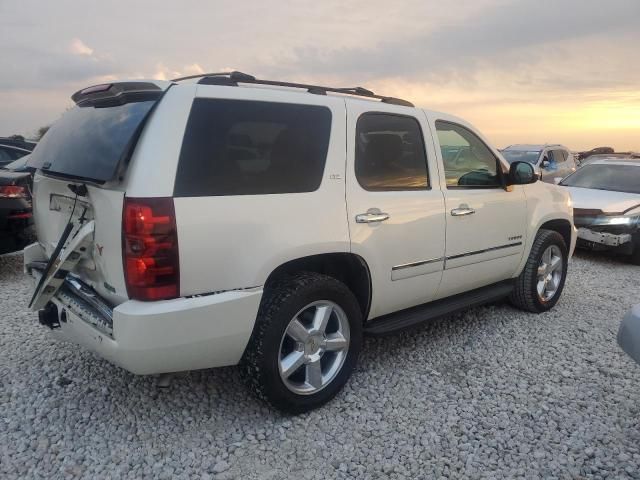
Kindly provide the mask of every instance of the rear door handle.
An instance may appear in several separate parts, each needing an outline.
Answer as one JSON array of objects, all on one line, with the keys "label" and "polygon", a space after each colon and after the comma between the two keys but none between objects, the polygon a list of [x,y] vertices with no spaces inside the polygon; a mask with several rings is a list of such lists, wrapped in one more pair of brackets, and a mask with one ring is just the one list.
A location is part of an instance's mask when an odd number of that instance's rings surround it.
[{"label": "rear door handle", "polygon": [[372,223],[381,222],[389,219],[390,218],[389,214],[380,212],[369,212],[362,214],[357,214],[355,218],[357,223]]},{"label": "rear door handle", "polygon": [[452,216],[465,216],[470,215],[475,213],[475,210],[467,205],[466,204],[462,204],[457,208],[452,209],[451,212],[450,212]]}]

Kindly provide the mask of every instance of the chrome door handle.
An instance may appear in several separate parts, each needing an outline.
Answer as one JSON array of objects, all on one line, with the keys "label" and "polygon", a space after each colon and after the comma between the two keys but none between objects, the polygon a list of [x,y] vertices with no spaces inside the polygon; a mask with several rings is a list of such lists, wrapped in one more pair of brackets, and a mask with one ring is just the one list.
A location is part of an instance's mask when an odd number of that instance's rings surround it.
[{"label": "chrome door handle", "polygon": [[475,210],[467,205],[463,204],[458,207],[459,208],[452,209],[450,213],[451,213],[452,216],[463,216],[470,215],[475,213]]},{"label": "chrome door handle", "polygon": [[372,223],[381,222],[386,220],[390,218],[389,214],[385,213],[377,213],[369,212],[362,214],[357,214],[355,218],[357,223]]}]

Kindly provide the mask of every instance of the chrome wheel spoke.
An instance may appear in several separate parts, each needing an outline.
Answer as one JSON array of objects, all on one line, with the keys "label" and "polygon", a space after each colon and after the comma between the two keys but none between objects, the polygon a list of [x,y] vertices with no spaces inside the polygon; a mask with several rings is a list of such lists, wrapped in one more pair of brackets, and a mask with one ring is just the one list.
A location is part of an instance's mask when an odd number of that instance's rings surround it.
[{"label": "chrome wheel spoke", "polygon": [[536,290],[541,301],[550,301],[557,293],[561,283],[563,274],[563,258],[562,253],[556,245],[550,245],[543,253],[540,259],[537,271],[537,279]]},{"label": "chrome wheel spoke", "polygon": [[313,320],[313,330],[323,333],[325,332],[327,325],[333,311],[333,308],[330,306],[321,306],[316,309]]},{"label": "chrome wheel spoke", "polygon": [[323,382],[321,364],[320,359],[318,359],[312,362],[311,362],[306,365],[306,381],[308,384],[316,389],[318,389],[323,386]]},{"label": "chrome wheel spoke", "polygon": [[325,345],[325,351],[340,351],[346,349],[348,346],[348,341],[341,333],[337,332],[326,336]]},{"label": "chrome wheel spoke", "polygon": [[303,343],[308,339],[309,335],[308,331],[296,317],[289,325],[287,328],[286,333],[288,336],[295,340]]},{"label": "chrome wheel spoke", "polygon": [[280,343],[278,367],[280,376],[286,388],[298,395],[312,395],[329,385],[340,372],[348,355],[350,340],[350,328],[349,321],[345,313],[339,305],[329,300],[320,300],[309,304],[300,310],[291,320],[284,331]]},{"label": "chrome wheel spoke", "polygon": [[280,362],[280,370],[282,375],[286,378],[290,377],[294,372],[298,370],[305,362],[305,357],[304,352],[294,351],[283,358]]}]

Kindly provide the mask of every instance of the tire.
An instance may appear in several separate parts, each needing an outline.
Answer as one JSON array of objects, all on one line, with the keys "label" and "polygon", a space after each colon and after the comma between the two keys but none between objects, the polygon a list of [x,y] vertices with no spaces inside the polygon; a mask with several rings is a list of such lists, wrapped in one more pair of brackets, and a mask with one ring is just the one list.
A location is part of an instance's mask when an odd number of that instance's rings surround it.
[{"label": "tire", "polygon": [[[342,283],[332,277],[310,272],[305,272],[285,277],[265,289],[254,329],[240,365],[243,376],[256,395],[280,411],[296,414],[314,409],[331,400],[343,387],[356,365],[362,342],[362,316],[358,302],[352,292]],[[292,358],[298,359],[302,354],[304,363],[287,376],[285,359]],[[314,327],[321,311],[328,312],[324,334]],[[300,333],[300,324],[314,332],[307,337]],[[300,323],[292,325],[297,317]],[[331,348],[329,341],[336,341]],[[304,342],[295,339],[304,337]],[[334,351],[340,344],[342,349]],[[324,345],[325,350],[317,345]]]},{"label": "tire", "polygon": [[[523,270],[516,280],[515,287],[510,296],[510,302],[515,306],[523,310],[538,313],[547,311],[554,307],[560,297],[565,284],[568,262],[568,250],[563,238],[558,232],[541,229],[537,234]],[[554,253],[552,259],[556,258],[556,253],[561,256],[560,264],[562,269],[559,275],[551,273],[556,288],[554,293],[550,296],[548,295],[552,289],[552,283],[543,282],[543,294],[539,293],[538,287],[540,282],[538,269],[543,265],[543,255],[550,250]],[[549,291],[545,290],[549,284]]]}]

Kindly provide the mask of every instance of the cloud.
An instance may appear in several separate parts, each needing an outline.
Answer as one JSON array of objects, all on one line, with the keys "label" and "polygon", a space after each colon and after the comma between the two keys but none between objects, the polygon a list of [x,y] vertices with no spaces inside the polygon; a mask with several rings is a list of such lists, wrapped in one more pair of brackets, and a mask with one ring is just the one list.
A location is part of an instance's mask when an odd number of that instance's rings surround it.
[{"label": "cloud", "polygon": [[94,50],[87,46],[83,41],[78,38],[74,38],[70,43],[69,50],[72,54],[76,55],[89,56],[93,55]]},{"label": "cloud", "polygon": [[640,16],[640,1],[610,0],[606,3],[592,0],[566,0],[554,3],[528,0],[519,0],[485,9],[471,18],[446,23],[429,31],[408,36],[382,32],[377,41],[365,46],[345,48],[310,46],[301,46],[294,49],[292,57],[275,60],[274,64],[263,66],[269,73],[284,70],[292,73],[301,72],[328,75],[338,72],[349,78],[421,78],[426,80],[437,78],[454,78],[461,74],[466,75],[487,67],[510,70],[517,66],[545,63],[536,48],[603,34],[612,37],[631,31],[637,32],[637,20]]}]

